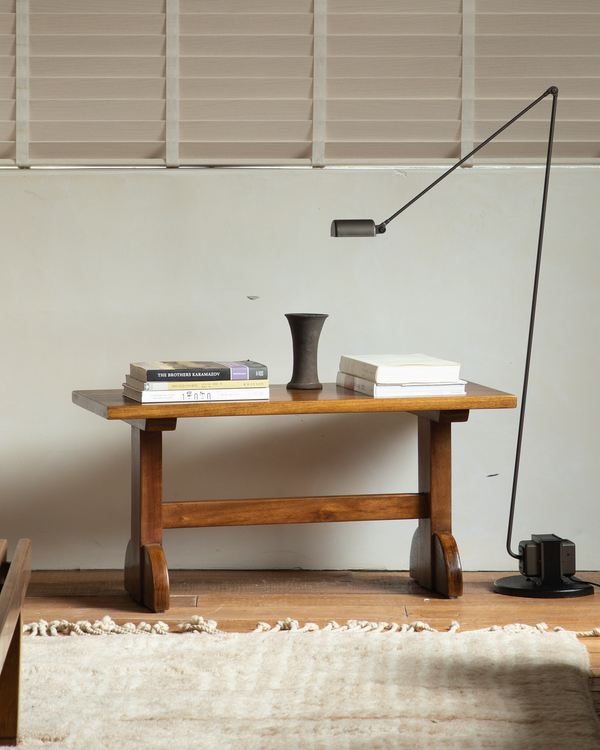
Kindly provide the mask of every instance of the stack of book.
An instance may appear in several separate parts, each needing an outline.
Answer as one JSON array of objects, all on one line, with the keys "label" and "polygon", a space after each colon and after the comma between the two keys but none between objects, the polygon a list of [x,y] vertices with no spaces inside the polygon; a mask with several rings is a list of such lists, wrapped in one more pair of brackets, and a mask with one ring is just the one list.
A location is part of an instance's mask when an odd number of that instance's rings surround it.
[{"label": "stack of book", "polygon": [[130,363],[130,372],[125,377],[126,381],[123,385],[123,392],[126,397],[142,403],[185,402],[210,401],[235,401],[265,399],[269,398],[268,370],[265,365],[249,360],[232,362],[190,361],[138,362]]},{"label": "stack of book", "polygon": [[402,355],[345,355],[341,357],[336,385],[378,398],[389,398],[435,396],[449,396],[464,395],[466,382],[459,379],[460,363],[439,359],[421,354]]}]

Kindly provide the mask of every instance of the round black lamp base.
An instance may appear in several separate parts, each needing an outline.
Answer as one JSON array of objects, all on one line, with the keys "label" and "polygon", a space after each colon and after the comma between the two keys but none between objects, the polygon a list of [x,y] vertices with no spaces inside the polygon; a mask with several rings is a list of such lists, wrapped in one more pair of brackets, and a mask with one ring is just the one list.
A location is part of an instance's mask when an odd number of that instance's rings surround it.
[{"label": "round black lamp base", "polygon": [[560,583],[541,583],[521,575],[516,575],[502,578],[495,581],[493,587],[494,592],[506,595],[533,598],[570,598],[594,595],[594,588],[591,584],[563,578]]}]

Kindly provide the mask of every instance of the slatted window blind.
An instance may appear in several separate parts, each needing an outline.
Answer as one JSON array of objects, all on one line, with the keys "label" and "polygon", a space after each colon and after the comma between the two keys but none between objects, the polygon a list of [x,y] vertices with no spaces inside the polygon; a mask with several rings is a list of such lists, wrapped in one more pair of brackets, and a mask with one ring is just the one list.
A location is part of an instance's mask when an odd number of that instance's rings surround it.
[{"label": "slatted window blind", "polygon": [[[553,84],[560,90],[554,162],[600,164],[600,0],[283,0],[0,0],[0,164],[13,166],[64,165],[115,166],[308,165],[454,163]],[[551,99],[546,100],[478,154],[474,163],[537,163],[544,159]]]},{"label": "slatted window blind", "polygon": [[277,163],[310,162],[312,143],[313,35],[313,1],[308,0],[180,0],[180,160],[182,164]]},{"label": "slatted window blind", "polygon": [[[475,138],[481,141],[519,111],[551,85],[555,85],[560,89],[553,160],[574,163],[600,162],[600,1],[593,0],[476,0],[475,70]],[[546,102],[540,104],[482,151],[482,159],[518,162],[545,157],[551,104],[549,96]]]},{"label": "slatted window blind", "polygon": [[381,0],[366,3],[361,0],[328,0],[327,125],[326,158],[337,163],[358,163],[371,162],[457,159],[460,155],[461,127],[461,79],[462,21],[460,0]]},{"label": "slatted window blind", "polygon": [[31,164],[165,164],[165,0],[29,0],[29,158]]}]

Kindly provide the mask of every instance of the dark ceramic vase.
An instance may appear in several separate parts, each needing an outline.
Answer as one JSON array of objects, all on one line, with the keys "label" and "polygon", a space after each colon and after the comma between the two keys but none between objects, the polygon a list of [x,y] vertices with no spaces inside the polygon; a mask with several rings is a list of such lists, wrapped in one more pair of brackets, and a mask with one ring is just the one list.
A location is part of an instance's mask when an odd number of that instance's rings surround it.
[{"label": "dark ceramic vase", "polygon": [[293,313],[285,315],[290,325],[293,347],[293,368],[292,379],[287,385],[287,389],[321,389],[322,385],[318,380],[317,358],[318,342],[324,322],[328,315],[312,313]]}]

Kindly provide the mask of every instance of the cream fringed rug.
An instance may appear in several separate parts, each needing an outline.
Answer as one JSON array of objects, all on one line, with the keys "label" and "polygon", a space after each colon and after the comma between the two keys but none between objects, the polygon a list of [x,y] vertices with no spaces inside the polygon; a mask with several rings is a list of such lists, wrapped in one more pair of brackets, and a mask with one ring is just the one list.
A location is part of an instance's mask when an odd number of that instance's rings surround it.
[{"label": "cream fringed rug", "polygon": [[491,748],[505,750],[600,750],[600,730],[588,689],[588,655],[574,635],[521,627],[471,632],[437,632],[425,629],[353,627],[318,630],[281,629],[243,634],[193,633],[160,635],[156,633],[73,637],[24,637],[21,704],[21,750],[32,748],[191,750],[377,750],[381,749],[456,750]]}]

